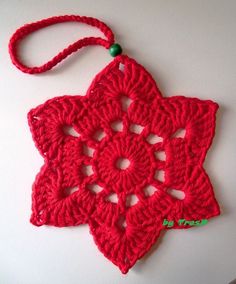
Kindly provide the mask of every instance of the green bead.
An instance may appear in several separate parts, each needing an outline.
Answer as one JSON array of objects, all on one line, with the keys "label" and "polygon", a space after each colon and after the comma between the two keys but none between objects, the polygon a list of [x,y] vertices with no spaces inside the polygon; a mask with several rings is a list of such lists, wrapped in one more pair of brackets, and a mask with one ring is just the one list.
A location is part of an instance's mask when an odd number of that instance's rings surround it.
[{"label": "green bead", "polygon": [[112,47],[109,48],[109,52],[112,57],[116,57],[118,55],[122,53],[122,49],[120,45],[116,43],[110,46]]}]

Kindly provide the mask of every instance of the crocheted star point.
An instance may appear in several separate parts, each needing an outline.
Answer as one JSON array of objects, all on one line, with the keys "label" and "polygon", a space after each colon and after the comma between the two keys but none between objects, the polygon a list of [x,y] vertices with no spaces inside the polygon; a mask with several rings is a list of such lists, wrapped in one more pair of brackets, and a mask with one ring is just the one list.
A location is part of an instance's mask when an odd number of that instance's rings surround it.
[{"label": "crocheted star point", "polygon": [[103,70],[94,79],[85,96],[65,96],[52,99],[30,111],[28,115],[28,120],[35,144],[46,162],[37,176],[33,188],[32,201],[33,199],[31,222],[35,225],[73,226],[86,223],[90,225],[90,231],[98,247],[104,255],[125,273],[153,246],[163,229],[163,219],[175,220],[174,228],[184,228],[176,222],[180,219],[193,220],[208,219],[220,213],[209,179],[202,166],[208,149],[213,139],[215,128],[215,116],[218,106],[213,101],[204,101],[194,98],[177,97],[163,98],[151,75],[138,63],[126,56],[120,54]]}]

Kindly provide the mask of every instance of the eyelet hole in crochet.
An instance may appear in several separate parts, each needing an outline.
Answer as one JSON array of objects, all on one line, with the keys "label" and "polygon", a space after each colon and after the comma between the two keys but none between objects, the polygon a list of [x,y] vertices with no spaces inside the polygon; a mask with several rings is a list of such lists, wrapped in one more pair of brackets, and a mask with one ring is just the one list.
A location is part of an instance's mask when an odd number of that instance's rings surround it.
[{"label": "eyelet hole in crochet", "polygon": [[121,215],[118,220],[117,223],[118,227],[124,230],[125,230],[127,226],[126,219],[123,215]]},{"label": "eyelet hole in crochet", "polygon": [[129,194],[128,196],[127,194],[126,201],[126,206],[128,207],[135,206],[133,205],[137,204],[139,199],[138,198],[135,194]]},{"label": "eyelet hole in crochet", "polygon": [[88,188],[92,193],[97,194],[99,193],[104,189],[101,187],[97,184],[90,184],[89,183]]},{"label": "eyelet hole in crochet", "polygon": [[177,130],[172,136],[172,137],[177,138],[184,138],[186,134],[186,129],[184,128],[181,128],[177,129]]},{"label": "eyelet hole in crochet", "polygon": [[101,129],[98,130],[94,133],[93,138],[97,141],[101,141],[105,136],[105,132]]},{"label": "eyelet hole in crochet", "polygon": [[146,197],[149,197],[153,195],[157,190],[157,188],[151,185],[147,185],[144,189],[144,193]]},{"label": "eyelet hole in crochet", "polygon": [[162,182],[166,181],[165,180],[165,172],[162,170],[157,170],[155,173],[154,178],[159,181]]},{"label": "eyelet hole in crochet", "polygon": [[163,138],[155,134],[151,133],[151,135],[150,133],[146,139],[149,144],[154,144],[159,143],[163,141]]},{"label": "eyelet hole in crochet", "polygon": [[155,152],[154,152],[156,159],[160,160],[161,161],[165,161],[166,159],[166,155],[165,151],[157,151]]},{"label": "eyelet hole in crochet", "polygon": [[83,147],[83,152],[86,156],[90,157],[94,157],[93,156],[95,149],[91,148],[84,144]]},{"label": "eyelet hole in crochet", "polygon": [[42,218],[45,211],[46,210],[41,210],[38,212],[37,219],[37,223],[38,225],[42,225],[44,222],[43,218]]},{"label": "eyelet hole in crochet", "polygon": [[134,133],[139,134],[141,134],[142,130],[143,132],[144,127],[138,124],[131,124],[129,130]]},{"label": "eyelet hole in crochet", "polygon": [[66,188],[64,190],[65,196],[68,196],[72,194],[78,190],[78,186],[74,187],[72,187]]},{"label": "eyelet hole in crochet", "polygon": [[68,125],[64,125],[62,128],[64,134],[69,136],[78,137],[81,135],[73,128],[73,126]]},{"label": "eyelet hole in crochet", "polygon": [[176,199],[183,200],[185,197],[185,193],[183,191],[169,188],[167,191],[167,193]]},{"label": "eyelet hole in crochet", "polygon": [[37,116],[33,116],[33,120],[40,121],[41,119],[41,117]]},{"label": "eyelet hole in crochet", "polygon": [[130,262],[128,258],[129,257],[125,257],[124,262],[127,264],[131,263]]},{"label": "eyelet hole in crochet", "polygon": [[93,170],[91,165],[86,165],[82,166],[82,173],[86,176],[91,176],[93,174]]},{"label": "eyelet hole in crochet", "polygon": [[106,201],[113,203],[116,203],[117,205],[118,201],[118,195],[116,193],[112,193],[110,194],[106,197]]},{"label": "eyelet hole in crochet", "polygon": [[124,95],[121,96],[121,100],[122,110],[126,112],[127,112],[128,109],[132,102],[132,101],[128,96]]},{"label": "eyelet hole in crochet", "polygon": [[123,74],[125,70],[125,65],[123,63],[119,63],[119,69]]},{"label": "eyelet hole in crochet", "polygon": [[121,170],[125,170],[130,166],[130,162],[127,158],[121,157],[117,159],[116,162],[116,167]]},{"label": "eyelet hole in crochet", "polygon": [[118,121],[115,121],[111,123],[111,127],[114,131],[121,132],[123,129],[123,122],[120,120],[116,120]]}]

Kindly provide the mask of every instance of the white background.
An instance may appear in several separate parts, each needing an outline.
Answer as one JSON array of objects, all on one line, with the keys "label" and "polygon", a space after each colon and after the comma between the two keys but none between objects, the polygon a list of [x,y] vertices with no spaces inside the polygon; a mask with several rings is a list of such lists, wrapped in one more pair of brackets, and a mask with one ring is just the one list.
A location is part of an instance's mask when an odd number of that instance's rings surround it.
[{"label": "white background", "polygon": [[[154,0],[150,1],[108,0],[96,1],[86,0],[74,1],[58,0],[52,1],[0,0],[0,194],[0,284],[34,284],[115,283],[206,284],[225,284],[236,278],[236,192],[235,181],[236,171],[236,48],[235,43],[236,15],[236,1],[225,0]],[[191,97],[196,96],[202,99],[211,99],[221,104],[217,116],[217,126],[215,139],[205,162],[205,167],[213,183],[216,195],[222,210],[222,216],[210,220],[208,226],[184,230],[173,230],[166,233],[160,245],[156,246],[125,276],[99,252],[94,243],[87,226],[83,226],[71,228],[35,227],[29,223],[31,200],[31,186],[38,171],[43,162],[32,141],[26,118],[27,111],[48,99],[63,94],[84,94],[95,74],[108,64],[112,59],[103,47],[90,47],[74,55],[52,71],[42,75],[32,76],[23,74],[12,65],[8,55],[7,45],[11,34],[23,24],[51,16],[65,14],[77,14],[98,17],[111,26],[126,53],[143,65],[151,72],[165,96],[180,94]],[[100,35],[95,29],[75,24],[65,24],[52,27],[39,32],[24,41],[21,50],[24,59],[28,64],[35,65],[45,62],[70,43],[86,35]]]}]

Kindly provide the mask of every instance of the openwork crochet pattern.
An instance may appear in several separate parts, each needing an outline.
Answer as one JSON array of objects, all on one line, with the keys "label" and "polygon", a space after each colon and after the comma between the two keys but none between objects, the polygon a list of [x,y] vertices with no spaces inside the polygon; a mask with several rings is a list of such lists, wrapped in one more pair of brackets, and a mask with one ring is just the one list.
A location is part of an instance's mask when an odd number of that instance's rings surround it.
[{"label": "openwork crochet pattern", "polygon": [[[33,200],[31,222],[35,225],[73,226],[88,223],[95,242],[102,253],[125,273],[151,248],[164,228],[162,224],[164,219],[176,221],[173,228],[184,228],[178,225],[178,219],[195,220],[208,219],[221,213],[215,199],[211,183],[202,166],[208,149],[213,139],[215,128],[215,116],[218,106],[215,102],[179,96],[168,98],[163,98],[151,75],[141,66],[128,56],[119,55],[101,72],[96,76],[87,92],[86,96],[66,96],[54,98],[30,111],[28,115],[29,124],[35,143],[45,162],[36,178],[33,188]],[[175,193],[182,192],[181,196]]]}]

